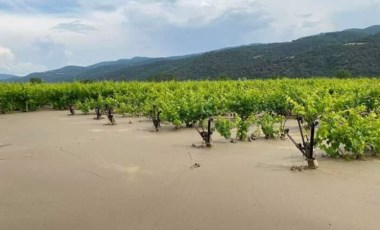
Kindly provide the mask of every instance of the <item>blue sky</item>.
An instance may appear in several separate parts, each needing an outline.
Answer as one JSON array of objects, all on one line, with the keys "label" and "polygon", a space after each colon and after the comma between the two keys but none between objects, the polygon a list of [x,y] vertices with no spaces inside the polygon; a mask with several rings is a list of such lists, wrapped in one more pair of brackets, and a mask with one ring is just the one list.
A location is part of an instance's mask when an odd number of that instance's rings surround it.
[{"label": "blue sky", "polygon": [[361,28],[380,23],[380,0],[273,0],[0,0],[0,73],[23,75],[33,72],[50,70],[68,65],[89,65],[97,62],[139,56],[169,56],[196,53],[232,46],[254,43],[263,43],[289,41],[308,35],[356,27]]}]

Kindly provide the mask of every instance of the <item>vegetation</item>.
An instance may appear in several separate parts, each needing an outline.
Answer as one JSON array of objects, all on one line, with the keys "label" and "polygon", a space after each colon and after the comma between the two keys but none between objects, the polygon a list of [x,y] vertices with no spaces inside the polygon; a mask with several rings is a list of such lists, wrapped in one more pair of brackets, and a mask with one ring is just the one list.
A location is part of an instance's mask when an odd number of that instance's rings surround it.
[{"label": "vegetation", "polygon": [[41,78],[30,78],[29,81],[31,83],[38,84],[43,82]]},{"label": "vegetation", "polygon": [[350,78],[352,76],[350,72],[347,70],[340,70],[336,73],[335,77],[338,78],[342,78],[340,79],[346,78]]},{"label": "vegetation", "polygon": [[267,139],[274,139],[280,137],[280,135],[284,134],[285,117],[278,115],[273,115],[268,113],[264,113],[264,115],[260,118],[258,123],[260,126],[262,131]]},{"label": "vegetation", "polygon": [[232,122],[228,119],[225,118],[221,116],[218,116],[217,120],[215,122],[215,128],[221,135],[222,136],[226,139],[230,139],[232,134],[231,135],[231,130],[233,127],[233,126]]},{"label": "vegetation", "polygon": [[[380,80],[365,78],[360,79],[308,79],[298,80],[290,79],[243,81],[196,81],[179,82],[175,81],[161,82],[127,82],[63,83],[59,84],[7,83],[0,84],[0,113],[7,113],[18,111],[31,111],[46,107],[57,109],[66,109],[70,106],[74,106],[86,114],[98,108],[104,111],[111,107],[117,113],[130,116],[143,115],[149,117],[153,104],[161,110],[161,122],[170,123],[179,128],[185,126],[189,127],[214,116],[216,130],[227,139],[232,137],[231,129],[236,128],[236,138],[243,141],[252,136],[256,137],[262,132],[266,138],[279,138],[283,133],[285,118],[289,116],[303,116],[308,125],[317,119],[321,122],[317,132],[317,145],[329,155],[336,157],[345,156],[362,157],[367,153],[380,154]],[[252,133],[250,128],[255,128],[256,132]]]}]

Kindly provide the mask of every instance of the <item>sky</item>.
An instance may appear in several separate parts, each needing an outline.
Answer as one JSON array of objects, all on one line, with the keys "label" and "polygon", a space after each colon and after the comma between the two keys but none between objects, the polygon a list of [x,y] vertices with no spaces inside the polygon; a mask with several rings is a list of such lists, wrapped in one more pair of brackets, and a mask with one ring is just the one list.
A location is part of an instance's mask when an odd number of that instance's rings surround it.
[{"label": "sky", "polygon": [[30,73],[55,69],[68,65],[78,65],[85,66],[99,62],[129,58],[136,56],[161,57],[198,53],[228,47],[249,44],[291,41],[301,37],[325,32],[342,30],[350,28],[363,28],[380,23],[380,0],[211,0],[0,0],[0,73],[23,76]]}]

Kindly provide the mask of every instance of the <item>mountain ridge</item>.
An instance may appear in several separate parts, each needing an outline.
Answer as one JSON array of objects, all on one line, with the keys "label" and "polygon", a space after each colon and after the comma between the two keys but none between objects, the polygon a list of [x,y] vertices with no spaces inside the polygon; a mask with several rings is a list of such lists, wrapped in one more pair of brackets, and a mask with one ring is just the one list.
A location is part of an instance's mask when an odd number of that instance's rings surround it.
[{"label": "mountain ridge", "polygon": [[10,74],[0,74],[0,80],[4,80],[13,78],[17,78],[18,76]]},{"label": "mountain ridge", "polygon": [[380,25],[375,25],[362,29],[355,28],[334,32],[322,33],[297,39],[290,42],[245,45],[220,49],[202,53],[179,56],[150,58],[146,57],[136,57],[129,59],[122,59],[114,61],[107,61],[84,67],[80,66],[68,66],[55,70],[39,73],[32,73],[22,78],[19,78],[15,81],[27,81],[34,76],[48,82],[87,80],[155,80],[176,79],[180,80],[193,79],[216,79],[223,77],[235,79],[244,77],[249,78],[263,78],[275,76],[300,77],[321,76],[334,76],[337,71],[344,69],[350,71],[353,76],[380,76]]}]

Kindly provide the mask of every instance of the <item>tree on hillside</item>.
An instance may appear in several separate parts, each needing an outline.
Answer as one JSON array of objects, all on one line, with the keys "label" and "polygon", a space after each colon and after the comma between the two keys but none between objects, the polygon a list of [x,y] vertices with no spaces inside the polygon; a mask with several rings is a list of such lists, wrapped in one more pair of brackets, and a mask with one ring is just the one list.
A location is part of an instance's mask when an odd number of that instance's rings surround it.
[{"label": "tree on hillside", "polygon": [[335,77],[342,79],[343,78],[350,78],[352,76],[350,72],[347,70],[340,70],[336,72]]},{"label": "tree on hillside", "polygon": [[39,84],[43,82],[43,80],[41,78],[33,77],[29,79],[29,82],[35,84]]}]

